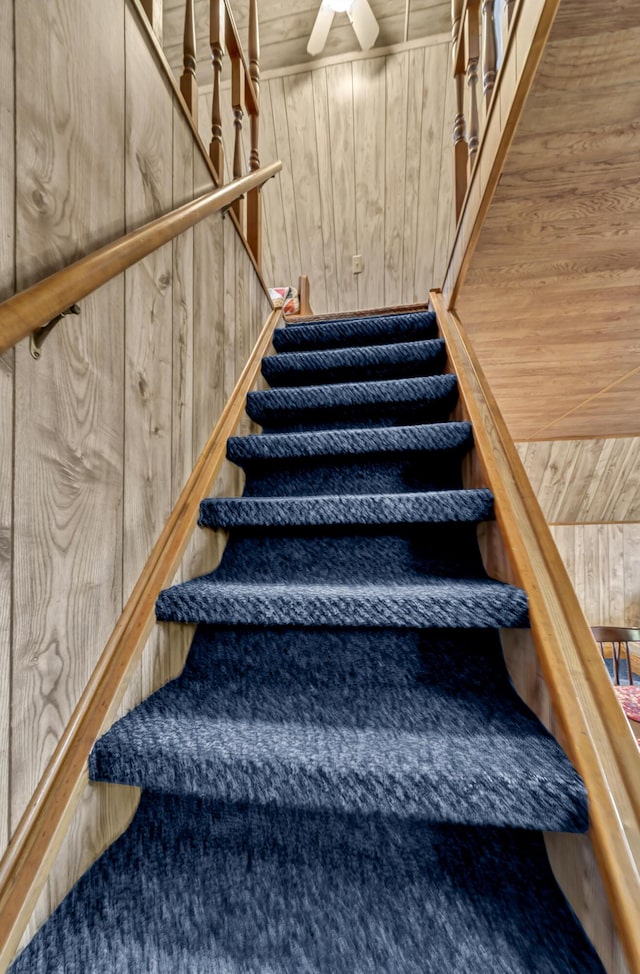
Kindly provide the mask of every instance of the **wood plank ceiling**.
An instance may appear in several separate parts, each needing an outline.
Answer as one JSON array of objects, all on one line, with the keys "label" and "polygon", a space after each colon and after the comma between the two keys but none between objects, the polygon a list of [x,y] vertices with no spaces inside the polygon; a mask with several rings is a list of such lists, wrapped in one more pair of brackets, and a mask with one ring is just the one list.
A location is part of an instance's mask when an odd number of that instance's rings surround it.
[{"label": "wood plank ceiling", "polygon": [[457,305],[515,440],[640,435],[640,181],[637,174],[640,150],[640,5],[636,0],[621,0],[605,5],[596,0],[563,0]]},{"label": "wood plank ceiling", "polygon": [[[320,4],[320,0],[259,0],[260,37],[261,43],[261,68],[263,72],[314,61],[305,50]],[[450,31],[450,0],[408,0],[408,19],[405,37],[405,22],[407,10],[407,0],[369,0],[381,28],[375,47],[383,47],[401,42]],[[163,49],[174,71],[179,70],[182,64],[182,42],[184,22],[184,0],[164,0],[163,15]],[[199,84],[211,84],[211,73],[209,49],[209,0],[195,0]],[[319,57],[324,57],[358,51],[360,47],[346,14],[336,14],[325,48]],[[245,44],[248,21],[248,0],[233,0],[232,8],[241,37]]]}]

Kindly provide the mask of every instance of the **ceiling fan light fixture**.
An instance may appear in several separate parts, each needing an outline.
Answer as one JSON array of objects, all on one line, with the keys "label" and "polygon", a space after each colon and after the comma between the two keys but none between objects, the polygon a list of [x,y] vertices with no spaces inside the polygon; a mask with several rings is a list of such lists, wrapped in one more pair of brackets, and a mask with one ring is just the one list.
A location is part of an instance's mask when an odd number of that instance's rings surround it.
[{"label": "ceiling fan light fixture", "polygon": [[349,11],[353,5],[354,0],[323,0],[323,5],[334,12],[349,12]]}]

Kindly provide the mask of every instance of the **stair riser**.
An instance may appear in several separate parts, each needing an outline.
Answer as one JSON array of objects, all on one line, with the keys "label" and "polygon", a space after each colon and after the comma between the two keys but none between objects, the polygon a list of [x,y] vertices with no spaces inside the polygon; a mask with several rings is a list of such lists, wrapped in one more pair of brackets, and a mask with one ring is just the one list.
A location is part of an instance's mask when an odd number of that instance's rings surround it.
[{"label": "stair riser", "polygon": [[401,458],[385,456],[377,458],[361,457],[332,458],[326,457],[242,463],[247,476],[244,495],[272,497],[296,495],[307,496],[349,494],[395,493],[456,489],[462,488],[460,463],[465,450],[438,452],[437,457],[430,457],[428,453],[408,454]]},{"label": "stair riser", "polygon": [[472,524],[389,526],[363,526],[357,529],[325,526],[300,528],[233,529],[217,574],[218,581],[243,582],[259,576],[270,584],[293,582],[329,582],[362,584],[393,580],[399,583],[414,584],[429,575],[446,578],[482,577],[483,573],[476,540],[476,527]]}]

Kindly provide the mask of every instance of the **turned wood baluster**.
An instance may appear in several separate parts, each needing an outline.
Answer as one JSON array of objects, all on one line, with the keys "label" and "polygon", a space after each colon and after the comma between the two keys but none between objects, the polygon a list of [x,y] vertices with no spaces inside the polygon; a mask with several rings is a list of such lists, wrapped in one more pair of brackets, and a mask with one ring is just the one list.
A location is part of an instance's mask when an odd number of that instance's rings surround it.
[{"label": "turned wood baluster", "polygon": [[482,0],[483,59],[483,92],[485,104],[485,115],[489,108],[495,84],[497,56],[496,33],[494,14],[494,0]]},{"label": "turned wood baluster", "polygon": [[[231,61],[231,91],[235,133],[233,163],[233,175],[234,179],[241,177],[243,173],[242,144],[242,129],[243,107],[242,97],[243,81],[243,66],[241,61],[238,57],[232,56]],[[234,202],[232,207],[242,226],[244,213],[243,200],[239,199]]]},{"label": "turned wood baluster", "polygon": [[183,72],[180,79],[180,89],[196,126],[198,118],[198,89],[196,73],[196,33],[193,0],[186,0],[183,46]]},{"label": "turned wood baluster", "polygon": [[467,83],[469,91],[468,158],[468,169],[470,178],[474,166],[479,146],[479,124],[478,95],[477,91],[479,68],[479,0],[470,0],[467,11],[466,33],[467,45]]},{"label": "turned wood baluster", "polygon": [[209,149],[209,154],[217,175],[218,185],[222,185],[224,181],[224,151],[222,129],[222,121],[220,99],[220,84],[222,68],[223,47],[221,42],[222,32],[224,25],[224,13],[222,9],[222,0],[210,0],[210,44],[213,72],[212,109],[211,119],[212,123],[212,136]]},{"label": "turned wood baluster", "polygon": [[463,0],[452,0],[452,53],[453,69],[456,97],[456,110],[453,126],[455,204],[456,221],[458,220],[467,188],[467,172],[468,150],[466,139],[464,107],[464,85],[465,77],[458,67],[460,60],[458,49],[458,43],[461,38],[461,16]]},{"label": "turned wood baluster", "polygon": [[[249,191],[247,198],[247,238],[250,248],[259,267],[261,266],[262,221],[261,188]],[[260,85],[259,48],[258,0],[250,0],[249,13],[249,30],[248,45],[250,78],[257,98],[258,98]],[[249,161],[249,171],[260,169],[259,148],[259,114],[253,109],[250,113],[250,133],[251,145]]]}]

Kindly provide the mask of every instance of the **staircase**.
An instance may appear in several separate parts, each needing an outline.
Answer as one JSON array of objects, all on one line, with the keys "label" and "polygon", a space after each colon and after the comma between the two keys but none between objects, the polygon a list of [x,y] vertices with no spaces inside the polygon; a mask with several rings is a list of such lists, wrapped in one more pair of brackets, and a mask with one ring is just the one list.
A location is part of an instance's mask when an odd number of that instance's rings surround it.
[{"label": "staircase", "polygon": [[157,602],[158,619],[199,623],[184,673],[114,725],[96,744],[89,763],[92,779],[142,786],[142,800],[132,825],[79,882],[10,969],[17,974],[145,971],[157,974],[447,974],[451,972],[594,972],[604,970],[552,877],[541,832],[587,830],[585,787],[558,745],[517,696],[507,676],[497,629],[527,626],[527,601],[521,589],[486,577],[477,545],[476,525],[494,516],[490,491],[462,489],[461,462],[473,443],[470,423],[449,420],[457,399],[456,377],[446,373],[446,350],[432,313],[410,313],[288,324],[274,334],[275,353],[262,361],[270,390],[249,393],[247,411],[264,433],[229,440],[227,456],[247,474],[243,498],[210,498],[201,505],[201,526],[232,531],[222,562],[216,572],[167,589]]}]

